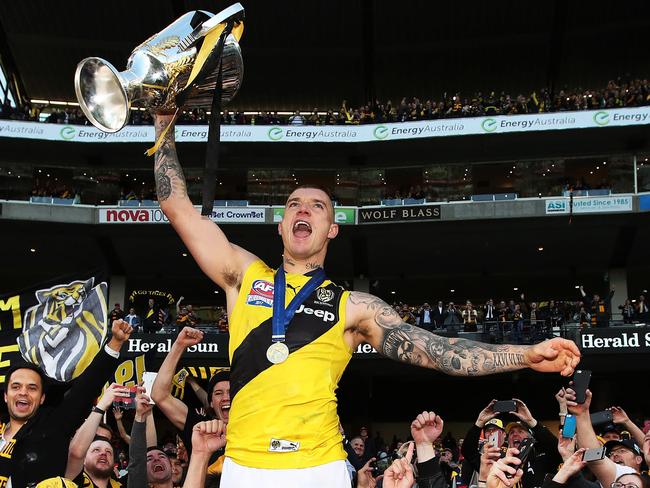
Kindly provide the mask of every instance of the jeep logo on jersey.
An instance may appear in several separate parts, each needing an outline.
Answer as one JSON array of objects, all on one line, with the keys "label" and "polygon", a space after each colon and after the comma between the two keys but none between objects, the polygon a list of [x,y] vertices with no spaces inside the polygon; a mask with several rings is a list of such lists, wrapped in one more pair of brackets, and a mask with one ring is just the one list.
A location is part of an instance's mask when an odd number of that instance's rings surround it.
[{"label": "jeep logo on jersey", "polygon": [[255,280],[252,285],[246,300],[247,305],[272,307],[273,303],[273,283],[263,280]]},{"label": "jeep logo on jersey", "polygon": [[334,322],[336,318],[335,314],[331,312],[320,309],[313,309],[305,306],[301,304],[295,313],[297,314],[302,313],[309,315],[313,315],[319,318],[325,322]]}]

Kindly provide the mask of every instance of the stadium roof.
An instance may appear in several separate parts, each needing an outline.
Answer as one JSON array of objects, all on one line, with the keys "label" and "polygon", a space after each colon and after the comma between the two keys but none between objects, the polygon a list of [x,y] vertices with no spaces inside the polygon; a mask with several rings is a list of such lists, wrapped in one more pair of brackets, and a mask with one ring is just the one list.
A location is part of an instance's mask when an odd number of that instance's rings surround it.
[{"label": "stadium roof", "polygon": [[[435,2],[420,0],[385,2],[366,0],[310,1],[288,0],[277,2],[243,0],[248,15],[242,46],[246,69],[243,88],[232,108],[241,109],[337,108],[343,98],[358,106],[373,96],[398,102],[401,96],[440,97],[444,92],[506,90],[515,93],[545,86],[599,87],[619,75],[647,76],[645,40],[650,22],[650,4],[641,0],[626,2],[625,8],[603,8],[585,0],[566,2],[558,0],[542,4],[510,0],[495,2]],[[132,48],[188,10],[203,9],[215,12],[235,2],[195,0],[162,0],[154,2],[116,0],[109,2],[27,0],[0,3],[0,54],[3,64],[16,71],[28,99],[74,100],[73,75],[77,62],[87,56],[103,56],[122,70]]]}]

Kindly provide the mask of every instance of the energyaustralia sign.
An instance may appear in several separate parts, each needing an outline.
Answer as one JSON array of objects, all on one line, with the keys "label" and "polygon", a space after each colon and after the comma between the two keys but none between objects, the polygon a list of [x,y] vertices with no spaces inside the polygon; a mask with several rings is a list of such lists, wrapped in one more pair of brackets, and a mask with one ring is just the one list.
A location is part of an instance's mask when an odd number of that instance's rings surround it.
[{"label": "energyaustralia sign", "polygon": [[[145,224],[168,223],[168,219],[160,208],[127,208],[123,207],[107,208],[98,208],[99,212],[98,222],[101,224]],[[215,207],[210,215],[210,219],[217,223],[264,223],[266,218],[266,208],[252,207]]]},{"label": "energyaustralia sign", "polygon": [[[321,142],[343,143],[350,142],[371,142],[423,138],[470,135],[483,135],[554,130],[614,127],[650,124],[650,106],[606,110],[463,118],[445,119],[412,122],[359,125],[307,126],[221,126],[221,140],[225,142],[256,142],[277,143],[300,142],[304,143]],[[34,139],[69,142],[94,143],[154,143],[154,126],[128,126],[116,133],[107,134],[91,126],[63,125],[9,120],[0,122],[0,137]],[[208,126],[181,125],[176,127],[175,134],[177,142],[207,142]]]}]

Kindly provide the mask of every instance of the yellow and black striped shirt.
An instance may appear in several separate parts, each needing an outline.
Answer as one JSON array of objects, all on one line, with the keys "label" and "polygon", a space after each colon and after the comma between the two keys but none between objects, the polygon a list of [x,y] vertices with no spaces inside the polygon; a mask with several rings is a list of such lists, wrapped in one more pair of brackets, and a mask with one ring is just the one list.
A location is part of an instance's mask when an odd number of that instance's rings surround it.
[{"label": "yellow and black striped shirt", "polygon": [[[271,469],[289,469],[311,467],[346,458],[338,428],[337,403],[335,391],[352,354],[344,339],[345,316],[348,293],[327,279],[300,305],[286,331],[286,343],[290,352],[288,359],[280,364],[271,364],[266,357],[266,350],[271,344],[274,270],[261,261],[256,261],[246,270],[237,301],[230,318],[231,410],[227,433],[226,455],[242,466]],[[310,278],[309,273],[305,275],[287,273],[286,278],[285,307]]]}]

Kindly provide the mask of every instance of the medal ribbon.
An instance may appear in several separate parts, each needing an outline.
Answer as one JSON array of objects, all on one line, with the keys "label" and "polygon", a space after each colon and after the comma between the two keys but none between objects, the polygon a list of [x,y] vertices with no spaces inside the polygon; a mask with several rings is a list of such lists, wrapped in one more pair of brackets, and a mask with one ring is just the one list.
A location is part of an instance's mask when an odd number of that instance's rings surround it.
[{"label": "medal ribbon", "polygon": [[285,308],[286,275],[282,266],[276,271],[274,279],[272,330],[272,342],[284,342],[287,325],[291,322],[297,309],[324,281],[326,277],[323,267],[318,269],[290,302],[286,309]]}]

